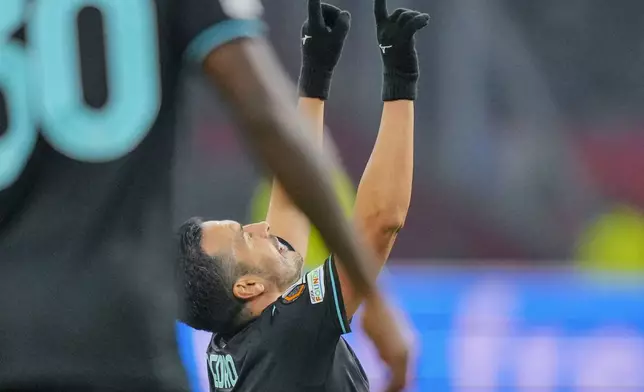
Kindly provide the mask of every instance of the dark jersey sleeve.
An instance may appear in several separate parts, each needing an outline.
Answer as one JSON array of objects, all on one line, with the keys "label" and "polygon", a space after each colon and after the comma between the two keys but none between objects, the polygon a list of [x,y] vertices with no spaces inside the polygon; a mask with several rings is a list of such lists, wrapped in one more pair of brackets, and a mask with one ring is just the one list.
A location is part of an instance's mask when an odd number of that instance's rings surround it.
[{"label": "dark jersey sleeve", "polygon": [[301,281],[286,292],[280,299],[280,311],[286,319],[297,321],[297,325],[303,328],[311,328],[333,339],[350,332],[350,325],[347,319],[340,284],[334,259],[331,255],[323,264],[306,274]]},{"label": "dark jersey sleeve", "polygon": [[261,20],[263,10],[260,0],[177,0],[177,13],[175,21],[177,49],[183,54],[188,61],[202,62],[211,51],[222,45],[239,38],[263,36],[266,27]]},{"label": "dark jersey sleeve", "polygon": [[275,340],[273,344],[275,356],[286,362],[292,371],[284,375],[285,379],[304,390],[320,390],[326,382],[335,357],[336,349],[342,334],[350,332],[349,322],[346,316],[340,284],[335,263],[332,257],[328,257],[324,264],[306,274],[301,280],[283,294],[270,309],[271,313],[271,322],[270,329],[277,333],[271,337]]}]

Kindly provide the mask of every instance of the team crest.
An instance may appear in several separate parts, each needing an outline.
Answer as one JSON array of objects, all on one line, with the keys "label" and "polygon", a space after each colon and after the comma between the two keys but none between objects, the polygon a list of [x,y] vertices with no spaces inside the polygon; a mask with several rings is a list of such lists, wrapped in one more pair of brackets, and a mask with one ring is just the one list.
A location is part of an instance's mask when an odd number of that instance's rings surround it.
[{"label": "team crest", "polygon": [[291,288],[287,293],[282,296],[281,301],[284,304],[288,304],[292,303],[300,297],[304,291],[306,287],[305,283],[300,283]]}]

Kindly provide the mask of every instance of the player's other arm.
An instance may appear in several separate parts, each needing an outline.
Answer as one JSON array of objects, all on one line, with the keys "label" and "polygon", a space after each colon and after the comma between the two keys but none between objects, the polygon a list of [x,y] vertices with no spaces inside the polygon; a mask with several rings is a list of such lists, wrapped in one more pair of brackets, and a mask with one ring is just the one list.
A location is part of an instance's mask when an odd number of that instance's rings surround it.
[{"label": "player's other arm", "polygon": [[[354,212],[354,223],[376,255],[368,267],[371,279],[375,281],[390,253],[398,233],[403,226],[406,219],[411,197],[413,172],[414,103],[419,72],[413,36],[417,31],[427,25],[429,17],[418,12],[400,9],[389,15],[386,10],[385,3],[376,1],[376,17],[379,43],[381,48],[384,66],[383,100],[384,104],[380,126],[376,142],[358,188]],[[356,312],[363,298],[354,288],[342,264],[337,265],[347,317],[351,317]]]},{"label": "player's other arm", "polygon": [[[273,181],[269,205],[266,220],[271,229],[271,233],[280,237],[288,241],[291,246],[304,257],[307,252],[310,233],[310,222],[308,218],[291,200],[287,192],[275,177]],[[322,146],[322,138],[324,127],[323,123],[324,115],[324,101],[316,98],[311,98],[301,97],[298,102],[298,109],[301,114],[313,122],[313,131],[314,137],[318,145]]]},{"label": "player's other arm", "polygon": [[[319,4],[312,2],[310,11],[311,17],[304,22],[301,32],[302,52],[302,59],[299,83],[299,93],[300,97],[298,103],[299,112],[313,123],[313,132],[316,143],[321,149],[323,143],[325,102],[328,98],[333,72],[341,56],[343,45],[350,27],[350,13],[328,4]],[[287,193],[277,180],[274,180],[267,217],[267,220],[271,227],[271,232],[287,240],[303,257],[307,252],[310,229],[310,221],[290,199]]]},{"label": "player's other arm", "polygon": [[[400,100],[398,101],[385,102],[380,127],[375,145],[359,184],[357,192],[353,218],[356,228],[362,233],[367,245],[373,249],[376,255],[369,266],[370,277],[375,281],[391,251],[398,233],[404,224],[410,204],[413,172],[414,101]],[[354,289],[342,264],[338,262],[337,266],[346,312],[349,318],[354,314],[360,305],[362,298]]]}]

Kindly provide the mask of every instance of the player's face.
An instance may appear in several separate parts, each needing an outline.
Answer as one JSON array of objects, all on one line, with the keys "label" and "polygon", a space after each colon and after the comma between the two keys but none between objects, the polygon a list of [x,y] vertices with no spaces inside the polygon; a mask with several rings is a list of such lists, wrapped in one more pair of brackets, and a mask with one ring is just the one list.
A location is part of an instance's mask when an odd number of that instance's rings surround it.
[{"label": "player's face", "polygon": [[243,226],[238,222],[226,220],[227,221],[209,221],[202,224],[202,248],[208,255],[221,254],[232,254],[237,262],[243,262],[249,267],[260,271],[280,289],[284,289],[300,278],[302,272],[303,260],[299,253],[290,250],[274,236],[270,234],[270,228],[266,222],[262,222]]}]

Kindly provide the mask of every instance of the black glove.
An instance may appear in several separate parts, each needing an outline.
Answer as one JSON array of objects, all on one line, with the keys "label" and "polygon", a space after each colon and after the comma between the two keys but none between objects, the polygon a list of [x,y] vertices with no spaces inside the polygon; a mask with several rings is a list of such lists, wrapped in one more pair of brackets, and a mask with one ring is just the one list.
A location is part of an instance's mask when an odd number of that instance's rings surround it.
[{"label": "black glove", "polygon": [[406,100],[415,100],[417,93],[417,83],[419,76],[419,68],[414,36],[417,31],[423,28],[428,24],[430,17],[426,14],[406,9],[397,9],[390,15],[388,14],[386,0],[374,0],[374,7],[377,29],[377,36],[384,66],[384,74],[382,96],[383,101]]},{"label": "black glove", "polygon": [[341,56],[345,39],[349,31],[351,23],[351,17],[350,13],[328,4],[322,3],[318,0],[308,0],[309,14],[302,27],[302,64],[299,82],[300,97],[318,98],[324,100],[328,98],[333,71]]}]

